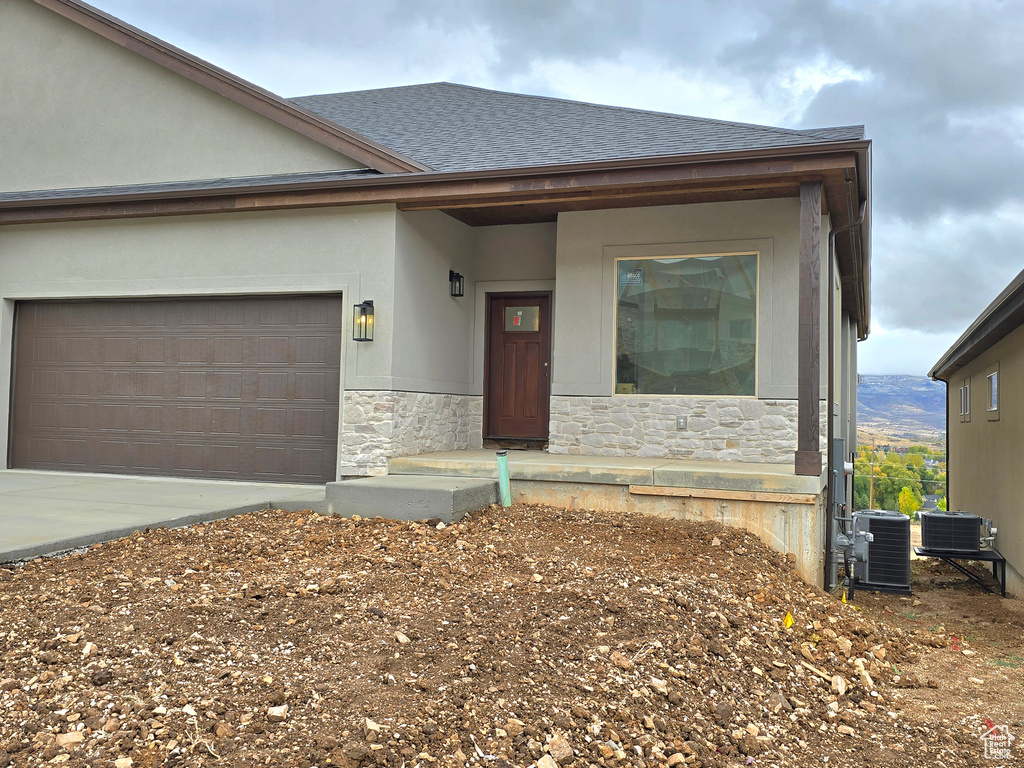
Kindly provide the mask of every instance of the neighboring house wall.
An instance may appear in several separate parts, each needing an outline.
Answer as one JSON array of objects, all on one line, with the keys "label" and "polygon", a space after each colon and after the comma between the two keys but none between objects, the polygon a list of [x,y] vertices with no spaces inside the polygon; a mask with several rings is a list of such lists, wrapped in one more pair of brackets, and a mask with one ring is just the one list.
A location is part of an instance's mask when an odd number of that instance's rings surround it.
[{"label": "neighboring house wall", "polygon": [[[1019,327],[951,377],[947,384],[947,402],[949,422],[948,447],[949,509],[970,512],[993,520],[998,529],[995,546],[1007,559],[1007,589],[1024,595],[1024,513],[1020,504],[1024,495],[1024,474],[1020,470],[1021,447],[1024,443],[1024,328]],[[997,363],[999,374],[999,409],[995,415],[987,410],[987,374]],[[970,421],[960,421],[959,386],[966,377],[971,381]]]},{"label": "neighboring house wall", "polygon": [[0,3],[0,166],[0,192],[10,191],[116,185],[355,168],[363,165],[134,53],[29,0],[5,0]]},{"label": "neighboring house wall", "polygon": [[[799,200],[778,200],[562,213],[558,221],[556,319],[554,330],[554,361],[550,450],[555,453],[670,456],[683,458],[783,463],[792,461],[796,445],[796,430],[799,233]],[[757,370],[756,398],[613,395],[614,386],[616,258],[664,257],[757,251],[758,255]],[[821,358],[827,362],[827,278],[821,294]],[[820,397],[827,398],[827,365],[822,365]],[[827,276],[826,237],[822,237],[822,276]],[[821,403],[821,434],[825,435],[828,407]],[[827,232],[827,216],[821,226]]]},{"label": "neighboring house wall", "polygon": [[[176,217],[0,227],[0,300],[0,359],[11,360],[15,300],[21,299],[339,293],[344,295],[342,367],[342,385],[346,393],[371,390],[392,391],[396,212],[393,206],[358,207]],[[377,333],[372,343],[351,342],[351,305],[365,298],[376,300]],[[0,367],[0,428],[7,435],[10,397],[10,365]],[[339,466],[348,462],[344,438],[339,443]]]}]

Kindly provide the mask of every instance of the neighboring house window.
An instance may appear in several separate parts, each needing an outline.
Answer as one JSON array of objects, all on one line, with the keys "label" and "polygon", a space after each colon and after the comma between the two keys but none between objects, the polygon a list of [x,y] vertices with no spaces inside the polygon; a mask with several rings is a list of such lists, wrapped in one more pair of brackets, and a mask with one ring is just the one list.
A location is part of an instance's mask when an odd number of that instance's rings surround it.
[{"label": "neighboring house window", "polygon": [[968,378],[962,381],[960,388],[960,422],[970,422],[970,379]]},{"label": "neighboring house window", "polygon": [[616,394],[755,395],[757,290],[757,253],[723,255],[624,259],[616,259]]},{"label": "neighboring house window", "polygon": [[991,421],[999,419],[999,377],[998,362],[988,368],[987,379],[987,418]]}]

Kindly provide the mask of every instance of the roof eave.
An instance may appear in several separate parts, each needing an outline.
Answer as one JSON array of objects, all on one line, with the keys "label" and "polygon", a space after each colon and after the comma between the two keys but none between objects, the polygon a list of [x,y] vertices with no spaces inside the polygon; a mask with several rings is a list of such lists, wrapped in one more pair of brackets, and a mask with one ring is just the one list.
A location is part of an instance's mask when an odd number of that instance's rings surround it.
[{"label": "roof eave", "polygon": [[167,200],[179,197],[193,197],[268,193],[288,191],[297,192],[347,188],[504,178],[524,178],[570,172],[577,173],[661,166],[667,167],[712,162],[724,162],[851,152],[865,153],[871,141],[857,141],[752,150],[652,156],[611,160],[458,171],[426,171],[411,173],[384,173],[378,176],[331,180],[298,181],[260,185],[214,186],[183,191],[171,190],[160,192],[120,192],[109,195],[41,198],[0,202],[0,209],[58,206],[127,201]]},{"label": "roof eave", "polygon": [[1022,270],[975,320],[934,365],[929,373],[930,378],[949,382],[949,378],[1024,323],[1024,270]]},{"label": "roof eave", "polygon": [[257,86],[146,33],[79,0],[33,0],[38,4],[133,52],[315,141],[384,173],[419,172],[429,170],[427,166],[376,143],[367,138],[323,118]]}]

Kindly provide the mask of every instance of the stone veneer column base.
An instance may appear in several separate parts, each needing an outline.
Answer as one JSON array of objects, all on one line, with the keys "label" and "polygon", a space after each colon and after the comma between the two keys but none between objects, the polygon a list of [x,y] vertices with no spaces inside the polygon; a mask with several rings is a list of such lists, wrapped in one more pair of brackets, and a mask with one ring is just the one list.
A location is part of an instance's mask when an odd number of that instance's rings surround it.
[{"label": "stone veneer column base", "polygon": [[386,474],[388,458],[423,453],[478,448],[482,446],[482,397],[476,396],[392,391],[344,391],[341,436],[339,451],[339,472],[341,476]]},{"label": "stone veneer column base", "polygon": [[[658,457],[714,461],[736,461],[758,463],[793,463],[797,444],[797,400],[764,400],[748,398],[669,396],[551,396],[549,452],[553,454]],[[825,450],[827,407],[821,401],[821,450]],[[677,420],[684,419],[681,429]]]}]

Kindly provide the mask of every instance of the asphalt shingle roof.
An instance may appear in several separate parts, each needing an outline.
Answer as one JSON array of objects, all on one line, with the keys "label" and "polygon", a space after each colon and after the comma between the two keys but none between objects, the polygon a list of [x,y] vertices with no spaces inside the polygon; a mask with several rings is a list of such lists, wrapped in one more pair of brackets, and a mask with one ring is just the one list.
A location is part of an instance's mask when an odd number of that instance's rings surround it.
[{"label": "asphalt shingle roof", "polygon": [[307,96],[291,99],[293,103],[439,171],[465,171],[657,156],[762,149],[864,139],[863,125],[803,130],[786,129],[496,91],[444,82],[373,90]]}]

